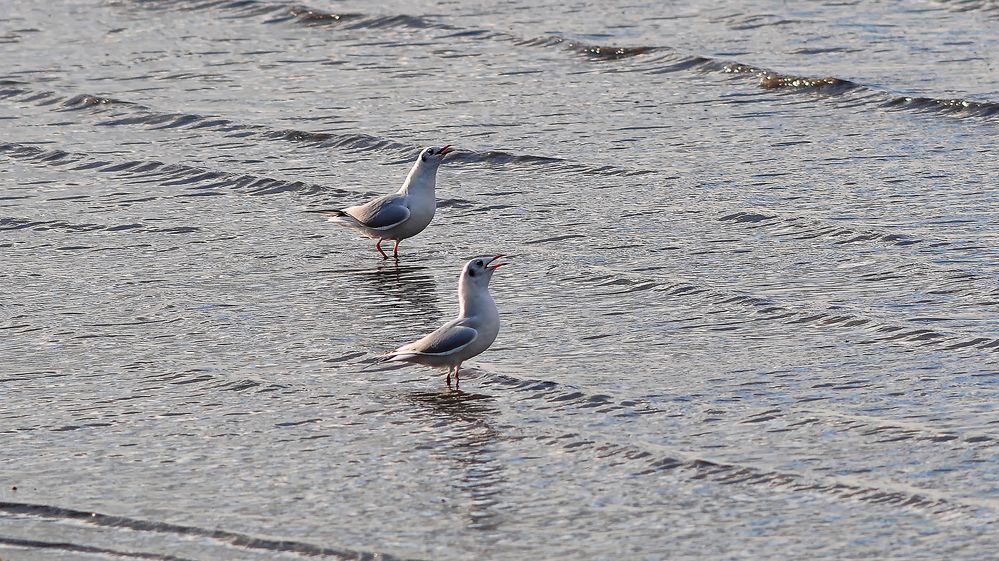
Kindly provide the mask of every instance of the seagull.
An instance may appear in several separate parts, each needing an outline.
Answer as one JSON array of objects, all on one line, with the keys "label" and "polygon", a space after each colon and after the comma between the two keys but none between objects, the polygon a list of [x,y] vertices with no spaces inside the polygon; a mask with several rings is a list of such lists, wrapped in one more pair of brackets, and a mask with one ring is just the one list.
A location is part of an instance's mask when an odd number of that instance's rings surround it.
[{"label": "seagull", "polygon": [[395,242],[393,257],[398,258],[399,241],[414,236],[424,230],[432,220],[436,209],[435,191],[437,171],[445,156],[453,151],[449,144],[440,148],[430,147],[423,149],[402,186],[397,193],[379,197],[364,204],[322,213],[330,216],[329,221],[347,226],[376,241],[376,248],[383,258],[389,258],[381,246],[382,241],[391,239]]},{"label": "seagull", "polygon": [[452,371],[455,378],[455,388],[460,383],[459,372],[462,362],[480,354],[492,344],[498,334],[500,326],[498,310],[487,288],[494,270],[509,263],[497,262],[503,255],[497,255],[492,257],[481,257],[470,260],[463,268],[459,282],[458,298],[460,309],[458,317],[450,321],[425,337],[402,346],[378,358],[378,362],[390,361],[411,363],[434,367],[448,367],[447,384],[450,389]]}]

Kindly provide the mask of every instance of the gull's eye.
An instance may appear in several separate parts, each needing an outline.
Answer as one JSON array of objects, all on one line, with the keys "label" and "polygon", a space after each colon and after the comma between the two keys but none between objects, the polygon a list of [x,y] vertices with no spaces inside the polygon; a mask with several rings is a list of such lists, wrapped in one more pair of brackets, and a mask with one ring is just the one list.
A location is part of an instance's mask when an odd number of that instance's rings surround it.
[{"label": "gull's eye", "polygon": [[483,262],[481,260],[477,260],[475,263],[476,266],[481,267],[483,266]]}]

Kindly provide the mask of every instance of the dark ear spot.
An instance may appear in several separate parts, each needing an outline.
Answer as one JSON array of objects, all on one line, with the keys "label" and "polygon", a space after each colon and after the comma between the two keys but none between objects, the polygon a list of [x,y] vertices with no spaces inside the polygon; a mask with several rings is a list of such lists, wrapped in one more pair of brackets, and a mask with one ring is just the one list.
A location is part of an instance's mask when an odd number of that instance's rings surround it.
[{"label": "dark ear spot", "polygon": [[475,270],[471,269],[469,269],[468,272],[469,276],[473,276],[472,277],[476,276],[476,274]]},{"label": "dark ear spot", "polygon": [[427,157],[427,153],[425,153],[421,155],[421,159],[422,161],[426,161]]}]

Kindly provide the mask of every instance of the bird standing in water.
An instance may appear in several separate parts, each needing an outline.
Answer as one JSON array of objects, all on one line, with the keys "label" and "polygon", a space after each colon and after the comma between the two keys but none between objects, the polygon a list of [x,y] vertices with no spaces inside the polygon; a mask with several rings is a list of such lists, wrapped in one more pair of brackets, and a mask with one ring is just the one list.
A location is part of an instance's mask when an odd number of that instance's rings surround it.
[{"label": "bird standing in water", "polygon": [[498,310],[488,290],[489,282],[495,270],[509,263],[497,262],[503,255],[491,257],[482,257],[470,260],[463,269],[460,277],[458,295],[460,309],[457,317],[423,338],[402,346],[380,357],[380,362],[387,361],[406,362],[434,367],[448,367],[447,384],[451,388],[451,375],[454,374],[456,389],[460,383],[459,372],[462,363],[486,350],[493,342],[498,334],[500,326]]},{"label": "bird standing in water", "polygon": [[385,240],[395,241],[393,256],[398,258],[399,242],[423,231],[431,222],[436,210],[435,192],[437,171],[445,156],[453,151],[448,144],[440,148],[430,147],[423,149],[402,186],[397,193],[379,197],[367,203],[323,213],[330,216],[329,220],[352,228],[376,241],[376,248],[384,259],[388,257],[380,243]]}]

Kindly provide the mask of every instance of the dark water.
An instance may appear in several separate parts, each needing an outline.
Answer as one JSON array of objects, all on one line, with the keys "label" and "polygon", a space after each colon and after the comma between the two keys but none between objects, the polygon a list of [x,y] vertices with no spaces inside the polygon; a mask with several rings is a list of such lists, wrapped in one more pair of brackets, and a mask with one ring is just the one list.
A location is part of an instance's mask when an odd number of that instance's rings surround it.
[{"label": "dark water", "polygon": [[[994,2],[650,2],[316,2],[146,2],[83,0],[57,4],[9,1],[0,12],[0,443],[0,555],[4,561],[54,559],[989,559],[999,547],[999,163],[999,9]],[[429,369],[361,370],[374,355],[425,332],[454,314],[457,273],[466,256],[497,252],[516,256],[492,281],[504,324],[494,348],[469,362],[460,393],[446,393],[442,374]],[[437,219],[423,235],[403,243],[400,263],[380,261],[370,243],[305,211],[343,206],[397,188],[420,146],[447,143],[462,149],[439,173]]]}]

